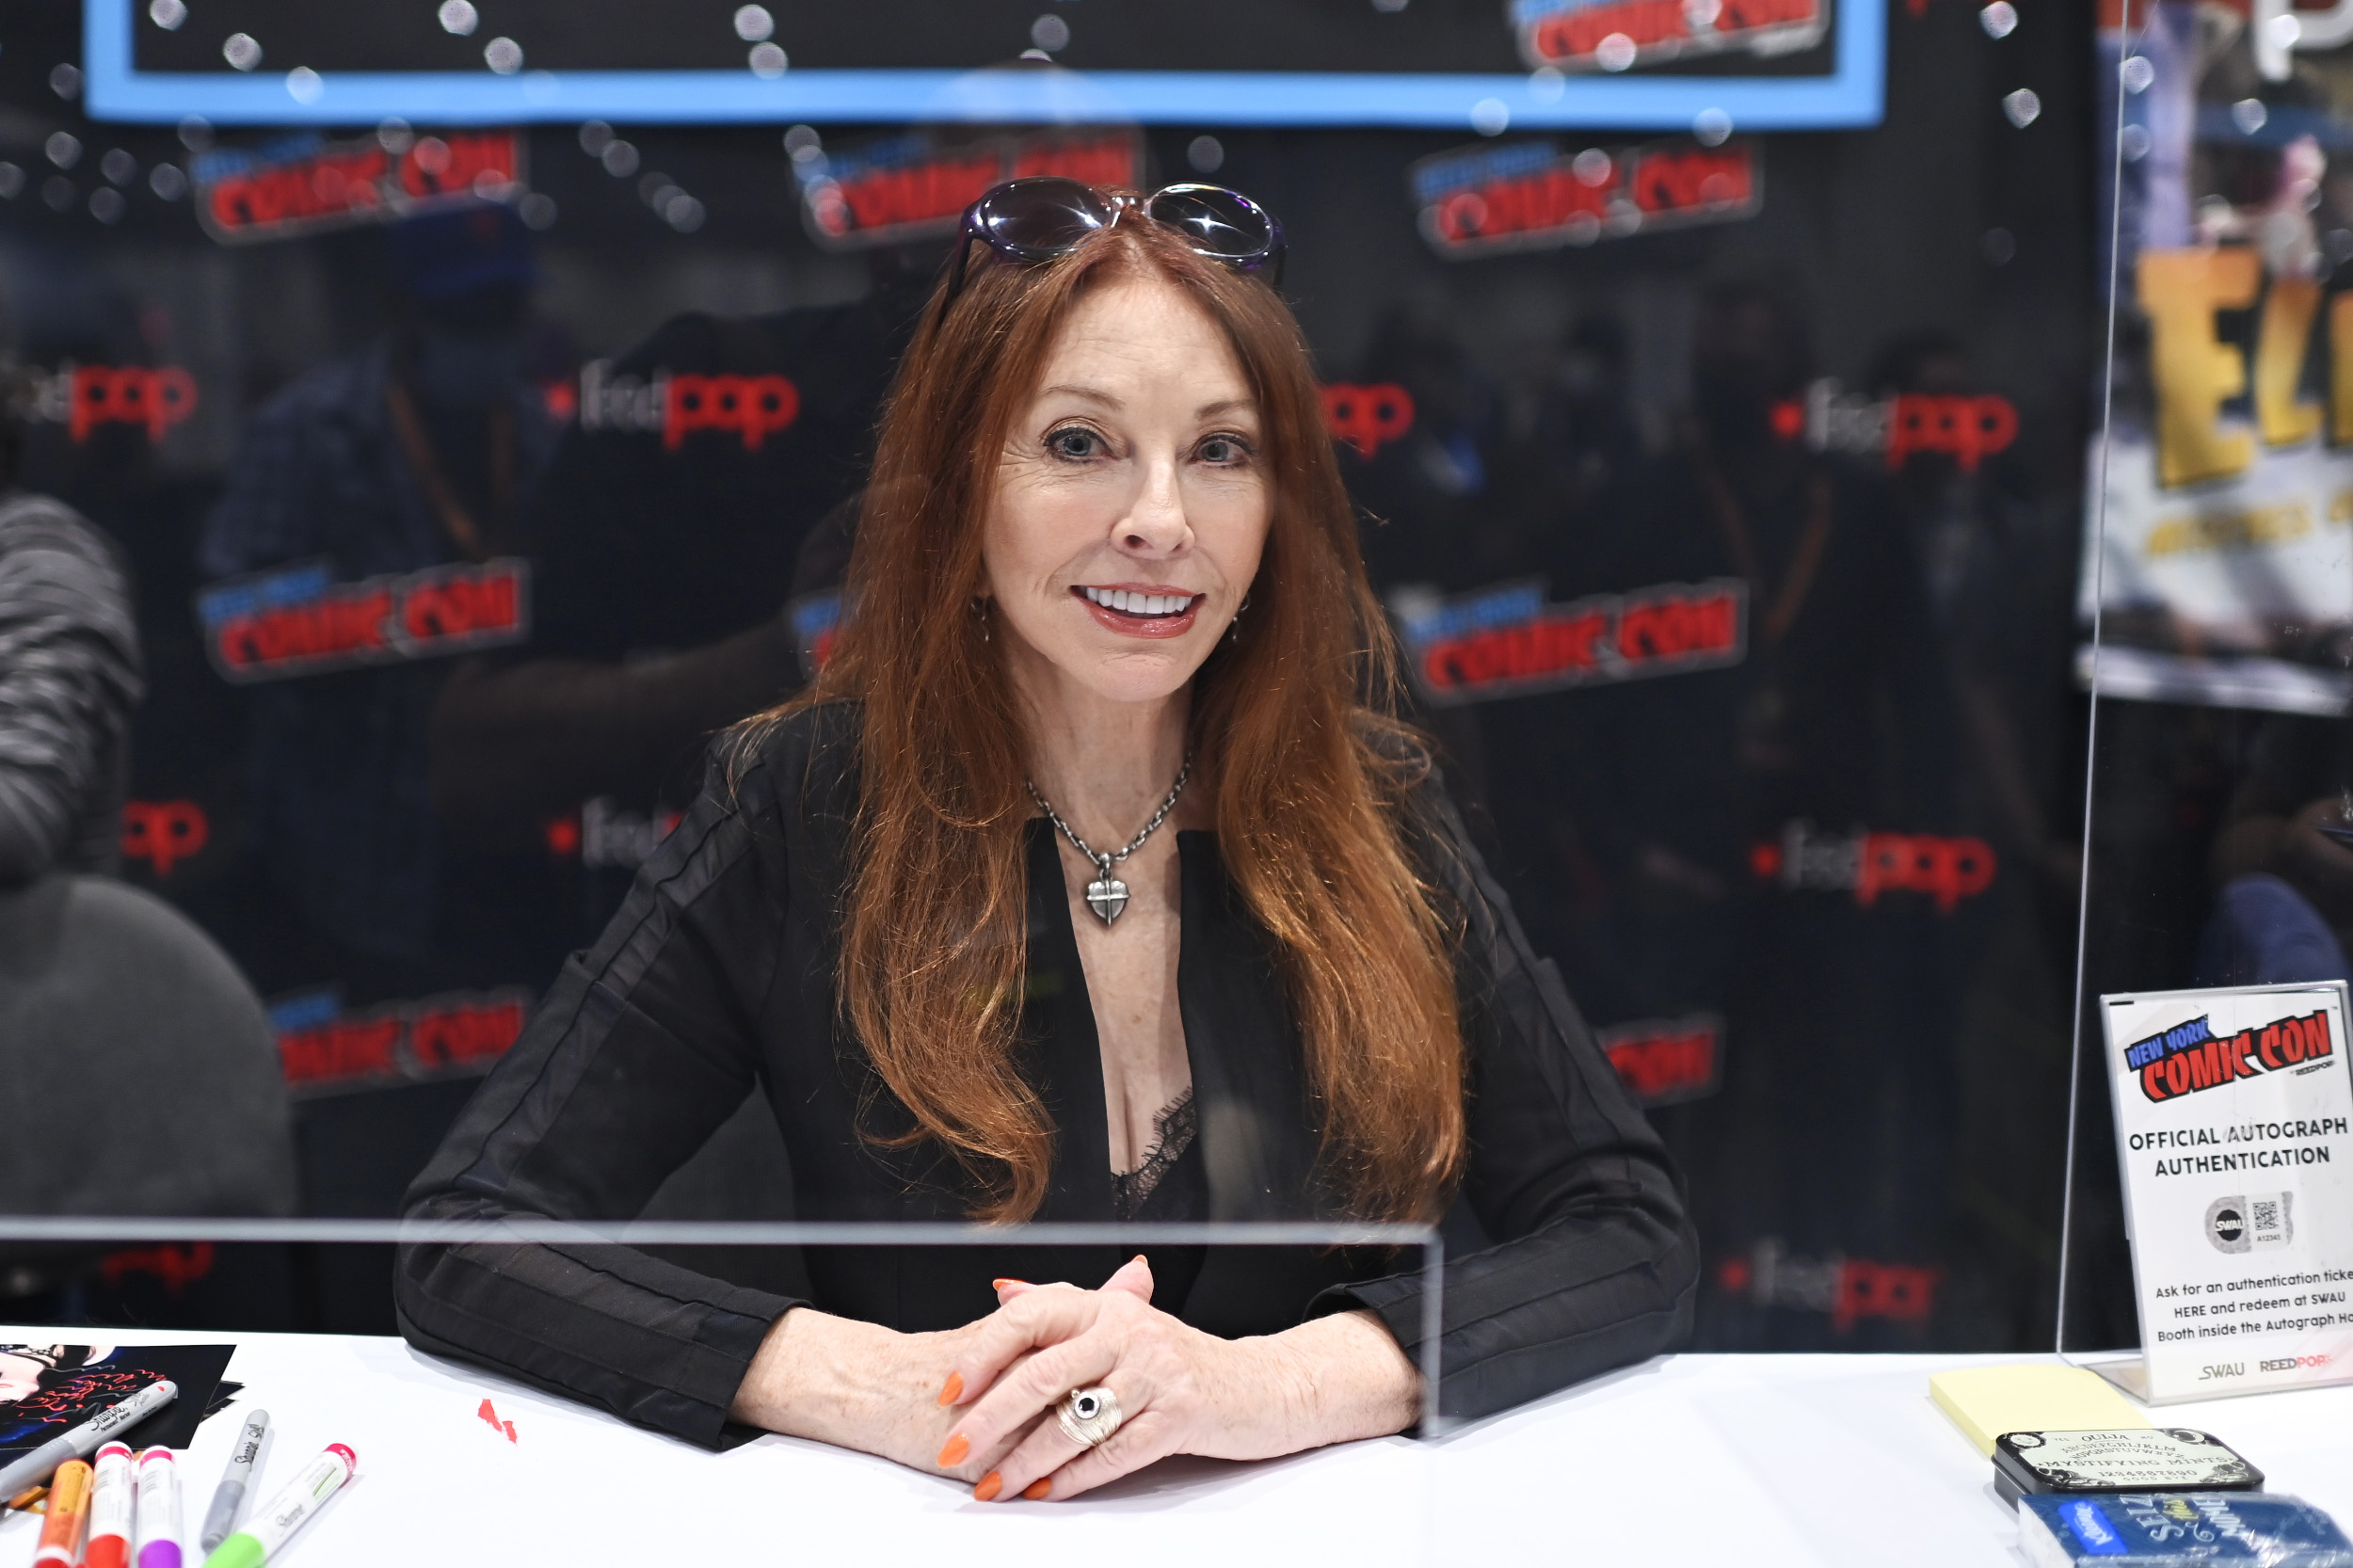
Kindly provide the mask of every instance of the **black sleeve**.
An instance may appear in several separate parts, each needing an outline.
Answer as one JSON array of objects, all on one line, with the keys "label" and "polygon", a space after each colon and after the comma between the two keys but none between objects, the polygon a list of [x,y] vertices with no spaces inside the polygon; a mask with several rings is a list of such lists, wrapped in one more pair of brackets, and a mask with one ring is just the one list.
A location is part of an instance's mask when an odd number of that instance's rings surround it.
[{"label": "black sleeve", "polygon": [[533,841],[548,815],[601,793],[635,804],[655,800],[667,781],[681,776],[691,789],[695,757],[714,733],[787,697],[800,683],[799,647],[781,615],[715,643],[656,660],[628,665],[561,657],[502,664],[489,659],[468,660],[452,672],[432,712],[428,749],[429,783],[440,819],[475,840]]},{"label": "black sleeve", "polygon": [[[754,1089],[758,1060],[754,1020],[779,966],[786,866],[768,761],[751,766],[736,794],[717,776],[640,873],[627,901],[594,949],[576,955],[408,1193],[408,1212],[418,1218],[534,1216],[587,1220],[629,1220]],[[795,1301],[717,1282],[616,1244],[528,1245],[488,1241],[403,1246],[395,1272],[395,1304],[401,1332],[420,1349],[481,1364],[706,1447],[724,1448],[753,1434],[726,1416],[763,1335]]]},{"label": "black sleeve", "polygon": [[[1421,792],[1425,861],[1464,913],[1460,1008],[1471,1078],[1467,1105],[1470,1157],[1463,1192],[1488,1236],[1506,1239],[1484,1251],[1446,1260],[1442,1289],[1441,1413],[1459,1419],[1483,1416],[1675,1347],[1689,1333],[1699,1272],[1698,1242],[1685,1215],[1679,1180],[1660,1142],[1627,1096],[1548,962],[1535,959],[1502,891],[1485,870],[1454,811],[1433,783]],[[1424,1343],[1422,1277],[1417,1271],[1327,1290],[1317,1310],[1371,1309],[1414,1356]]]},{"label": "black sleeve", "polygon": [[[14,502],[0,518],[0,888],[27,884],[69,858],[91,825],[93,801],[104,799],[143,683],[140,651],[126,584],[112,553],[95,530],[61,504],[38,497]],[[110,845],[118,827],[109,820],[99,824]]]}]

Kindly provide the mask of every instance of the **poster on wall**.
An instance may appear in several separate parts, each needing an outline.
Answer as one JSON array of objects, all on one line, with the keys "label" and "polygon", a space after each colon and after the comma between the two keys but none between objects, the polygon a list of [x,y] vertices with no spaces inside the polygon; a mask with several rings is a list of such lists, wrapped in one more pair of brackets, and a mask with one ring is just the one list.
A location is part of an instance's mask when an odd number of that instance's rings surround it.
[{"label": "poster on wall", "polygon": [[2345,147],[2353,144],[2353,76],[2330,55],[2265,47],[2236,21],[2220,29],[2186,0],[2162,0],[2136,11],[2137,27],[2103,34],[2104,92],[2122,97],[2121,116],[2099,116],[2109,142],[2093,167],[2117,170],[2116,346],[2109,429],[2091,454],[2079,616],[2101,620],[2100,651],[2083,648],[2078,669],[2106,696],[2336,715],[2353,686],[2353,184],[2345,178]]},{"label": "poster on wall", "polygon": [[2345,1059],[2347,985],[2332,983],[2109,995],[2101,1000],[2144,1357],[2137,1394],[2153,1404],[2353,1381],[2353,1094]]}]

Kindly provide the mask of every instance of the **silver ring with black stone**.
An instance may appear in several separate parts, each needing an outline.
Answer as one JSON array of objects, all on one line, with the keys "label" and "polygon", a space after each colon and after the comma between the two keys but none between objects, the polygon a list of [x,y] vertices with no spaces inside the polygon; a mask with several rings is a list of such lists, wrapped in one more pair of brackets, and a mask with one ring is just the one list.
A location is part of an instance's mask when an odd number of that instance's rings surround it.
[{"label": "silver ring with black stone", "polygon": [[1056,1406],[1056,1420],[1062,1431],[1072,1442],[1092,1449],[1112,1435],[1124,1420],[1117,1396],[1107,1386],[1097,1385],[1070,1391]]}]

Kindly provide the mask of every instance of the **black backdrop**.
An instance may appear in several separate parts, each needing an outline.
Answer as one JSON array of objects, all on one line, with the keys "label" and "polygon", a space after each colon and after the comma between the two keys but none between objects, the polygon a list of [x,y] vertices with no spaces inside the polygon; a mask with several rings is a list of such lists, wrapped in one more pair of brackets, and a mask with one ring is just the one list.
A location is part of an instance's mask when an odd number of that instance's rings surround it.
[{"label": "black backdrop", "polygon": [[[1552,603],[1751,575],[1744,664],[1431,709],[1454,783],[1535,938],[1644,1086],[1689,1173],[1707,1260],[1702,1348],[2001,1348],[2048,1344],[2057,1253],[2080,760],[2068,656],[2094,318],[2085,28],[2041,13],[1996,41],[1969,3],[1927,0],[1892,13],[1886,123],[1876,131],[1745,138],[1765,169],[1762,204],[1739,220],[1472,261],[1438,256],[1417,230],[1406,168],[1473,136],[1366,131],[1146,130],[1147,173],[1180,179],[1204,163],[1282,215],[1292,247],[1286,284],[1331,385],[1407,390],[1412,426],[1341,456],[1369,513],[1369,555],[1402,607],[1541,575]],[[193,612],[202,546],[266,400],[378,342],[391,318],[382,232],[369,228],[235,248],[215,243],[156,169],[190,156],[172,130],[88,124],[57,67],[78,56],[72,13],[15,1],[0,32],[0,154],[26,174],[0,207],[0,301],[13,355],[36,368],[181,366],[194,378],[196,408],[156,439],[134,424],[35,424],[23,482],[65,497],[113,534],[134,564],[152,682],[136,731],[131,876],[213,931],[276,1006],[299,1101],[309,1209],[383,1213],[564,946],[587,939],[678,787],[583,804],[445,876],[441,900],[495,911],[499,941],[447,921],[421,949],[385,955],[330,931],[274,861],[260,714],[305,680],[314,709],[371,710],[380,671],[232,686],[208,663]],[[844,429],[870,348],[823,361],[776,313],[889,296],[937,252],[824,253],[804,232],[781,127],[619,130],[637,160],[622,178],[567,125],[522,132],[537,209],[527,374],[577,393],[581,365],[755,374],[774,357],[841,365]],[[738,451],[725,440],[585,430],[559,394],[550,495],[521,537],[573,628],[542,650],[615,661],[682,646],[664,633],[597,647],[593,590],[562,587],[591,540],[616,539],[666,582],[755,578],[781,609],[800,530],[855,484],[854,440]],[[1775,427],[1800,482],[1778,558],[1770,502],[1747,506],[1752,575],[1690,458],[1710,390],[1760,357],[1860,408],[1887,395],[2000,397],[2016,415],[2015,438],[1978,463],[1930,451],[1893,467],[1862,437],[1816,455],[1796,422]],[[298,1256],[136,1292],[140,1314],[374,1329],[390,1318],[371,1286]],[[793,497],[762,577],[705,557],[700,524],[733,485]],[[1813,504],[1835,516],[1785,635],[1770,633]],[[1758,735],[1803,754],[1794,765],[1755,766]],[[2026,86],[2041,114],[2017,127],[2001,100]],[[892,129],[825,126],[828,151]],[[697,203],[684,225],[652,172]]]}]

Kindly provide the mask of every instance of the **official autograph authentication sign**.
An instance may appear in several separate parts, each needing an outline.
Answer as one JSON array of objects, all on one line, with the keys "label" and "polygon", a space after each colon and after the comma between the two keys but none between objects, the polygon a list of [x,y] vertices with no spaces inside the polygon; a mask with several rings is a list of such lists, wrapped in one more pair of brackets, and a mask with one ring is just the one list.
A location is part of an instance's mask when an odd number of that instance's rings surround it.
[{"label": "official autograph authentication sign", "polygon": [[2103,996],[2102,1011],[2143,1341],[2147,1400],[2157,1403],[2353,1380],[2353,1091],[2345,1059],[2346,985],[2330,983]]}]

